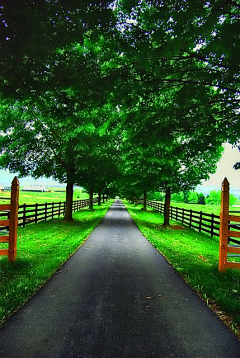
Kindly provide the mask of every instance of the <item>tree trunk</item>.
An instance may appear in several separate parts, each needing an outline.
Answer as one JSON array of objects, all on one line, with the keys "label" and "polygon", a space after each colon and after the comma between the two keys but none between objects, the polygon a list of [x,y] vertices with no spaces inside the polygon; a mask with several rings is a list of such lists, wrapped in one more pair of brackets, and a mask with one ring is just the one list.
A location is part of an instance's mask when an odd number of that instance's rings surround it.
[{"label": "tree trunk", "polygon": [[89,209],[92,210],[93,210],[93,189],[91,186],[89,189]]},{"label": "tree trunk", "polygon": [[103,202],[104,204],[105,201],[105,193],[102,194]]},{"label": "tree trunk", "polygon": [[66,203],[65,220],[68,221],[72,221],[72,215],[73,197],[73,182],[72,177],[69,173],[67,176],[66,197]]},{"label": "tree trunk", "polygon": [[147,209],[147,202],[146,204],[147,200],[147,193],[145,189],[144,188],[144,193],[143,206],[143,210],[146,211]]},{"label": "tree trunk", "polygon": [[103,190],[99,189],[98,194],[98,205],[101,205],[101,197],[102,191]]},{"label": "tree trunk", "polygon": [[163,226],[170,226],[169,218],[170,214],[170,205],[171,193],[170,188],[167,188],[166,191],[165,201],[164,210],[164,221]]}]

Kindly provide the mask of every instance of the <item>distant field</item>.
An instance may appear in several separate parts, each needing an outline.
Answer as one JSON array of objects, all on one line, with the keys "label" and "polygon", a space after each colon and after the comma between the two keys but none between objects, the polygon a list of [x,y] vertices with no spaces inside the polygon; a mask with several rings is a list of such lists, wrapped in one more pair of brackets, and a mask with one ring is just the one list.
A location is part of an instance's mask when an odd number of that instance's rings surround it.
[{"label": "distant field", "polygon": [[[183,203],[179,203],[171,202],[171,206],[176,207],[183,208],[189,210],[200,211],[211,214],[220,215],[220,206],[210,205],[191,204]],[[240,207],[231,207],[230,205],[229,210],[234,211],[239,211],[240,214]]]},{"label": "distant field", "polygon": [[[66,193],[64,192],[26,192],[20,191],[19,200],[20,205],[25,203],[28,204],[42,203],[49,202],[56,202],[65,201],[66,199]],[[82,193],[79,189],[74,192],[74,200],[84,199],[88,198],[88,194],[86,193]],[[10,198],[10,192],[6,191],[7,192],[0,192],[0,197],[0,203],[6,203],[10,200],[2,199],[1,198]]]}]

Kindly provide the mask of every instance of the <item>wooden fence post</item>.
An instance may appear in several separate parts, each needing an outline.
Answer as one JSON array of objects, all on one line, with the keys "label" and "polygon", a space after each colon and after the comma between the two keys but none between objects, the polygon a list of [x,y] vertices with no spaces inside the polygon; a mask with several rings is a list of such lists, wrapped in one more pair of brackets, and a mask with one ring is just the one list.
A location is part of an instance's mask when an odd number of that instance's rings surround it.
[{"label": "wooden fence post", "polygon": [[225,178],[222,183],[221,198],[221,205],[220,218],[219,247],[219,271],[223,271],[225,269],[225,265],[227,261],[227,256],[228,234],[228,227],[229,205],[229,183],[227,179],[228,178]]},{"label": "wooden fence post", "polygon": [[47,214],[48,204],[46,201],[45,206],[45,221],[47,221]]},{"label": "wooden fence post", "polygon": [[19,196],[19,182],[17,177],[14,177],[11,188],[11,202],[10,213],[9,234],[9,250],[8,259],[10,262],[15,260],[16,259],[17,247],[17,236],[18,220],[18,216]]},{"label": "wooden fence post", "polygon": [[192,226],[192,209],[190,209],[190,229]]},{"label": "wooden fence post", "polygon": [[200,215],[199,218],[199,232],[201,232],[202,228],[202,221],[203,213],[201,210],[199,214]]},{"label": "wooden fence post", "polygon": [[214,233],[214,214],[212,214],[211,221],[211,237],[213,237]]},{"label": "wooden fence post", "polygon": [[38,203],[36,203],[35,206],[35,223],[39,222],[38,221]]},{"label": "wooden fence post", "polygon": [[26,203],[24,203],[23,206],[23,227],[27,226],[26,225]]}]

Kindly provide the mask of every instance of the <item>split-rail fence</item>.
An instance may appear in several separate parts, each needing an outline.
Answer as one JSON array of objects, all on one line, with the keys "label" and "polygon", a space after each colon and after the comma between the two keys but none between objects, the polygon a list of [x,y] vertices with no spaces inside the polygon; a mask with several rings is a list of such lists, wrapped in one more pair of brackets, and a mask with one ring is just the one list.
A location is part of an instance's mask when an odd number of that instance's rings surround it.
[{"label": "split-rail fence", "polygon": [[[240,262],[231,261],[234,259],[240,259],[240,211],[229,211],[229,181],[225,178],[222,184],[221,201],[221,207],[220,216],[214,214],[210,214],[199,211],[190,210],[171,206],[170,209],[170,218],[190,227],[200,232],[204,232],[213,236],[219,236],[219,271],[223,271],[230,268],[240,269]],[[147,206],[151,207],[160,213],[164,215],[164,204],[159,202],[147,200]]]},{"label": "split-rail fence", "polygon": [[[200,232],[204,232],[209,234],[212,236],[219,236],[220,218],[218,215],[205,213],[201,211],[188,210],[188,209],[170,206],[170,218],[183,224],[189,226],[194,229]],[[164,214],[164,204],[159,202],[147,200],[147,206],[154,208],[157,211],[162,214]]]},{"label": "split-rail fence", "polygon": [[[0,255],[8,255],[9,261],[14,261],[16,257],[17,243],[17,230],[18,226],[24,227],[28,224],[37,223],[41,221],[46,221],[65,214],[66,202],[61,202],[26,204],[19,205],[19,182],[16,176],[12,183],[11,194],[11,198],[0,198],[12,202],[5,204],[0,204],[0,243],[8,243],[8,248],[0,249]],[[82,208],[89,206],[89,199],[82,200],[73,201],[73,212],[80,210]],[[97,202],[99,198],[94,198],[93,203]],[[103,202],[108,199],[107,197],[103,197]]]},{"label": "split-rail fence", "polygon": [[[66,207],[66,202],[53,202],[49,203],[38,204],[40,203],[32,204],[25,204],[19,205],[18,216],[18,226],[22,226],[24,227],[28,224],[33,223],[37,223],[40,221],[46,221],[55,217],[60,217],[58,216],[64,215]],[[89,199],[73,201],[73,212],[77,211],[89,205]],[[2,217],[6,218],[6,217],[10,218],[10,212],[5,204],[0,206],[0,218]],[[9,225],[0,227],[0,233],[8,228]],[[96,203],[98,199],[94,197],[93,202]],[[0,221],[4,224],[3,220]]]}]

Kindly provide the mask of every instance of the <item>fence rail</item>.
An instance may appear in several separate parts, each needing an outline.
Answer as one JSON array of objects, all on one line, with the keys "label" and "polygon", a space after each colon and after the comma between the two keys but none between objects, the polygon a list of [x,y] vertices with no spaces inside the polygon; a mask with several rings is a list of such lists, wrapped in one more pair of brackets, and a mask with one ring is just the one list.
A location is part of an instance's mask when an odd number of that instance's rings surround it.
[{"label": "fence rail", "polygon": [[[66,202],[53,202],[49,203],[38,204],[40,203],[32,204],[25,204],[19,205],[18,216],[18,226],[24,227],[28,224],[33,223],[37,223],[40,221],[46,221],[55,217],[63,215],[65,212],[66,206]],[[2,222],[3,226],[0,227],[0,233],[5,235],[8,229],[8,225],[4,225],[4,220],[9,220],[10,213],[7,207],[5,211],[2,207],[0,214],[0,223]],[[89,205],[89,199],[73,201],[73,212],[77,211]],[[93,201],[95,203],[97,202],[98,198],[94,198]]]},{"label": "fence rail", "polygon": [[[190,227],[200,232],[205,232],[213,236],[219,236],[220,216],[214,214],[210,214],[202,212],[175,207],[171,206],[170,209],[170,218]],[[147,206],[154,208],[157,211],[162,214],[164,214],[164,204],[159,202],[147,200]]]}]

